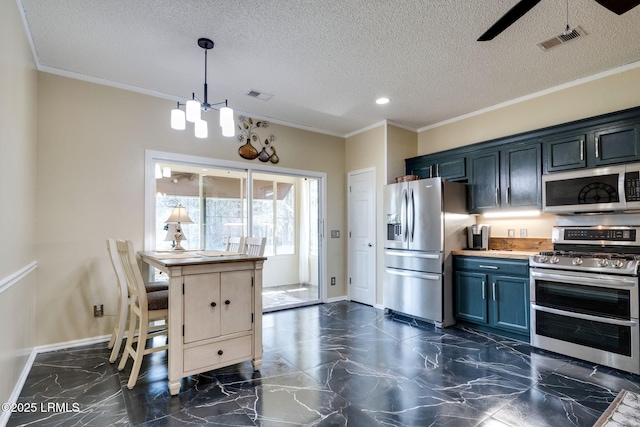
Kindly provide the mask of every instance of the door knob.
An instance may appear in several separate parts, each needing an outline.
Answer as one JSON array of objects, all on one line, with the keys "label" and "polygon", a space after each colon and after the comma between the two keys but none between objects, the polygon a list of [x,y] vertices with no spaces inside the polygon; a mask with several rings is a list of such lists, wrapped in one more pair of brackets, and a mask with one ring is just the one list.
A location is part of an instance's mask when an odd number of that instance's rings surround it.
[{"label": "door knob", "polygon": [[372,247],[373,246],[372,243],[368,243],[368,247]]},{"label": "door knob", "polygon": [[217,353],[219,354],[217,355],[222,355],[223,354],[223,350],[219,350]]},{"label": "door knob", "polygon": [[228,305],[230,304],[230,300],[225,300],[225,304]]},{"label": "door knob", "polygon": [[216,302],[211,302],[211,307],[216,307],[217,303],[216,305]]}]

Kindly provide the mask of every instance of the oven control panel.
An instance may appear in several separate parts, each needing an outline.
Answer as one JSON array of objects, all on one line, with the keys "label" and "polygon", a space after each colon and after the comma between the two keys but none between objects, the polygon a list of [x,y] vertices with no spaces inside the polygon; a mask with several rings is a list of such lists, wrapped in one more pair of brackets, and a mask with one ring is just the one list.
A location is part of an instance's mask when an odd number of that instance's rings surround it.
[{"label": "oven control panel", "polygon": [[580,227],[563,227],[555,226],[552,232],[552,242],[555,244],[573,244],[596,245],[600,246],[604,245],[619,246],[639,246],[638,238],[640,235],[638,227],[624,226],[602,226]]},{"label": "oven control panel", "polygon": [[604,229],[579,228],[575,229],[564,229],[564,241],[579,240],[594,240],[617,241],[636,241],[636,230],[624,229]]}]

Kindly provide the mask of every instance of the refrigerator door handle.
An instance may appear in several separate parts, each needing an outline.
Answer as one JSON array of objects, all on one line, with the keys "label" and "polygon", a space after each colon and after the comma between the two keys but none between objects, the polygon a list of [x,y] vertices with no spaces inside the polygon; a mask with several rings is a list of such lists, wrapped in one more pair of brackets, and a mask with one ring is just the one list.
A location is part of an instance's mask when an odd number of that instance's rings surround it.
[{"label": "refrigerator door handle", "polygon": [[424,253],[413,251],[386,250],[384,252],[385,255],[403,257],[419,258],[428,259],[440,259],[441,255],[440,253]]},{"label": "refrigerator door handle", "polygon": [[407,243],[408,235],[408,200],[407,189],[403,189],[402,196],[402,202],[401,213],[403,230],[402,231],[402,241]]},{"label": "refrigerator door handle", "polygon": [[412,271],[408,271],[394,269],[390,268],[386,268],[385,271],[386,273],[401,276],[418,278],[427,280],[431,280],[435,281],[440,280],[441,276],[439,275],[429,274]]},{"label": "refrigerator door handle", "polygon": [[413,190],[411,190],[411,231],[410,242],[414,242],[415,226],[415,199]]}]

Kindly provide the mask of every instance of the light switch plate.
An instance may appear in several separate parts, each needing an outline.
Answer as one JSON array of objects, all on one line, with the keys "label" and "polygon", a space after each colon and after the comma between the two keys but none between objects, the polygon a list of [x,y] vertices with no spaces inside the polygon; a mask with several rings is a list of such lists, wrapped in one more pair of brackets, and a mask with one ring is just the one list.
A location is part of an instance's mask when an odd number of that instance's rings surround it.
[{"label": "light switch plate", "polygon": [[331,230],[331,238],[339,238],[340,236],[340,231],[338,230]]}]

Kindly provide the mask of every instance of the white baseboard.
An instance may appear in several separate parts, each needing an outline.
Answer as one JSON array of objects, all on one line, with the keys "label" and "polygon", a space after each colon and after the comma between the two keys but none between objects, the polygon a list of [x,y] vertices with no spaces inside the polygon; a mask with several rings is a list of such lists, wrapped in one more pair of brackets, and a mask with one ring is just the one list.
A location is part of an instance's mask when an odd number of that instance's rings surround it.
[{"label": "white baseboard", "polygon": [[346,301],[347,299],[347,297],[345,296],[338,296],[340,297],[328,298],[326,302],[329,303],[341,301]]}]

